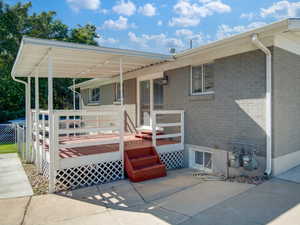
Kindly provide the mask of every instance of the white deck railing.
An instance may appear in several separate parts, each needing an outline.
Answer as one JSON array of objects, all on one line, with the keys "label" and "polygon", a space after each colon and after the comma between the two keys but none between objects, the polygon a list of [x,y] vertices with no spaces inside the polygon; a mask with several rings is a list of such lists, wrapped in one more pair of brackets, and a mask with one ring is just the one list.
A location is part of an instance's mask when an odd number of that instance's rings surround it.
[{"label": "white deck railing", "polygon": [[[49,163],[49,181],[51,186],[55,185],[56,171],[63,169],[111,160],[121,160],[122,164],[124,163],[123,157],[124,147],[124,109],[112,111],[68,110],[53,110],[53,126],[50,126],[49,122],[49,112],[40,110],[38,117],[35,110],[31,110],[32,144],[35,157],[34,161],[41,173],[43,160]],[[111,154],[97,154],[80,156],[68,158],[60,158],[60,149],[79,147],[86,147],[105,144],[119,144],[119,151]],[[115,138],[96,138],[92,140],[85,138],[80,139],[80,137],[101,134],[114,134]],[[73,137],[79,138],[80,141],[72,141]],[[68,139],[65,141],[62,139]]]},{"label": "white deck railing", "polygon": [[[152,142],[154,147],[157,147],[157,140],[160,139],[176,138],[180,138],[180,143],[183,147],[184,143],[184,111],[182,110],[156,110],[152,112]],[[156,132],[158,128],[162,128],[162,129],[166,128],[170,128],[172,127],[174,128],[179,127],[179,132],[177,133],[159,135],[158,136]],[[179,121],[174,122],[173,120],[172,122],[172,118],[167,118],[169,117],[164,118],[163,122],[158,122],[158,116],[160,115],[164,115],[166,116],[171,115],[175,115],[179,116]]]}]

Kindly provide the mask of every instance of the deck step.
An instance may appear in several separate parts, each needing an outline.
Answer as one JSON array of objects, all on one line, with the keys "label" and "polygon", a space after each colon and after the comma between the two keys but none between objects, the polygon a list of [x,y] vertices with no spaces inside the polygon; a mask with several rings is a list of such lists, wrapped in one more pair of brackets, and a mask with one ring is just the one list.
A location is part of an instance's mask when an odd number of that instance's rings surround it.
[{"label": "deck step", "polygon": [[131,159],[131,162],[134,169],[140,169],[140,168],[149,166],[157,164],[159,162],[158,160],[158,156],[154,155],[149,155],[151,156],[147,156]]},{"label": "deck step", "polygon": [[[136,137],[148,140],[152,140],[152,136],[153,134],[152,130],[143,130],[141,131],[135,135]],[[165,134],[161,131],[156,131],[156,135],[162,135]]]},{"label": "deck step", "polygon": [[134,149],[125,151],[124,155],[125,161],[125,170],[127,174],[127,175],[132,182],[138,182],[150,179],[166,176],[166,170],[165,166],[161,161],[158,154],[153,146],[148,148],[146,148]]},{"label": "deck step", "polygon": [[139,133],[135,135],[137,138],[140,138],[148,140],[152,140],[152,135]]},{"label": "deck step", "polygon": [[151,156],[154,155],[152,148],[153,147],[145,147],[143,148],[138,148],[127,150],[126,151],[127,156],[128,154],[129,159],[133,159],[147,156]]},{"label": "deck step", "polygon": [[[145,134],[150,135],[152,136],[153,134],[152,130],[143,130],[142,129],[141,134]],[[161,131],[156,131],[156,135],[160,135],[165,134]]]}]

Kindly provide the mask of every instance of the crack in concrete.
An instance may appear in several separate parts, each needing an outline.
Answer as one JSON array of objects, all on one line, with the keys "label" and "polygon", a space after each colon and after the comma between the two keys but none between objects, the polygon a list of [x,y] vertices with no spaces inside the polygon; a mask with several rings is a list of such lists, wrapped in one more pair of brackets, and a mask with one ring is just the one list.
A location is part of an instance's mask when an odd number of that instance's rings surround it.
[{"label": "crack in concrete", "polygon": [[192,216],[185,214],[181,212],[177,212],[179,211],[169,209],[162,206],[158,206],[160,205],[157,206],[165,210],[170,212],[175,213],[188,217],[189,219],[193,217]]},{"label": "crack in concrete", "polygon": [[32,199],[32,196],[30,196],[28,201],[25,207],[25,208],[22,220],[20,224],[20,225],[24,225],[26,215],[30,204]]},{"label": "crack in concrete", "polygon": [[149,202],[145,200],[141,193],[140,193],[132,183],[133,182],[129,182],[130,184],[137,193],[145,203],[149,203]]}]

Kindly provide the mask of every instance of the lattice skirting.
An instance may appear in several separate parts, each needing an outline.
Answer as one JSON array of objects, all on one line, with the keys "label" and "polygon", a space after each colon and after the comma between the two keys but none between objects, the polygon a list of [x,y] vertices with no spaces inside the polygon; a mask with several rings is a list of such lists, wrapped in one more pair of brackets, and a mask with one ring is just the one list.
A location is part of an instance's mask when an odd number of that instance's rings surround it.
[{"label": "lattice skirting", "polygon": [[184,166],[184,158],[183,151],[175,151],[177,152],[172,152],[164,153],[160,154],[160,158],[161,160],[165,165],[167,169],[174,169],[183,168]]},{"label": "lattice skirting", "polygon": [[49,179],[49,164],[46,160],[42,160],[42,172],[43,176]]},{"label": "lattice skirting", "polygon": [[93,185],[106,183],[122,179],[123,172],[122,165],[122,161],[118,160],[118,161],[107,162],[82,166],[71,168],[60,170],[57,171],[56,182],[56,191],[75,189],[81,187]]}]

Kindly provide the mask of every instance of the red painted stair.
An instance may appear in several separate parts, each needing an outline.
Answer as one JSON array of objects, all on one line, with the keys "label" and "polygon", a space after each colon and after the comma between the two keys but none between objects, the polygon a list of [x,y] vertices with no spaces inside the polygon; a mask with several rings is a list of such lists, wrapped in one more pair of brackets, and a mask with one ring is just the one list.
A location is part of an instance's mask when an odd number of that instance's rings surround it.
[{"label": "red painted stair", "polygon": [[161,161],[158,154],[155,149],[154,147],[148,147],[146,148],[142,148],[127,150],[126,149],[124,157],[125,159],[125,170],[127,174],[127,175],[132,182],[138,182],[150,179],[166,176],[166,170],[165,166]]}]

